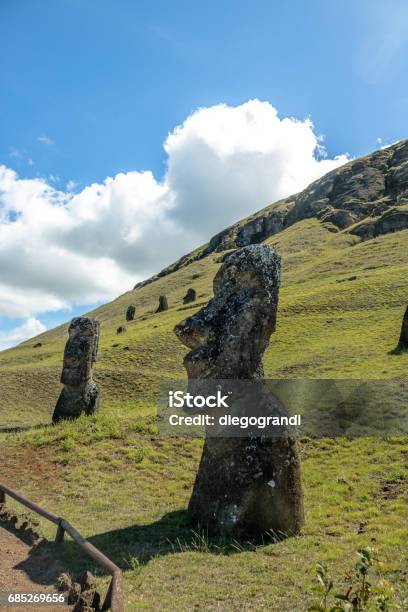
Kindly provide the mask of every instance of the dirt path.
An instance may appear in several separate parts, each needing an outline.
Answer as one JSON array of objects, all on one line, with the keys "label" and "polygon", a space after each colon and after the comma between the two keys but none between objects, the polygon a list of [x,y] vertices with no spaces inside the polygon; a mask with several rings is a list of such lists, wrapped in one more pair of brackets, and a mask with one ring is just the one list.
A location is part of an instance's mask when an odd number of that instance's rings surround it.
[{"label": "dirt path", "polygon": [[[54,582],[63,570],[59,563],[44,550],[44,543],[38,540],[31,529],[16,529],[13,518],[2,515],[0,519],[0,593],[8,592],[31,593],[55,593]],[[19,612],[52,612],[56,610],[62,610],[66,612],[71,608],[63,604],[51,604],[44,606],[32,605],[5,606],[0,602],[0,611],[7,610],[15,610]]]}]

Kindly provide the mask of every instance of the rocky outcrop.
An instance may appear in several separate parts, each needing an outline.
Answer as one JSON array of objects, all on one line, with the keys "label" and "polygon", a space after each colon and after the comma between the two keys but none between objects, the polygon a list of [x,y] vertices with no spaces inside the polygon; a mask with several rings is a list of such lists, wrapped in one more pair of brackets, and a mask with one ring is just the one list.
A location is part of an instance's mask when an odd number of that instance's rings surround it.
[{"label": "rocky outcrop", "polygon": [[340,209],[332,209],[327,212],[324,212],[320,218],[322,222],[327,223],[331,223],[335,226],[340,229],[344,229],[355,223],[357,219],[352,213],[346,210]]},{"label": "rocky outcrop", "polygon": [[359,159],[351,161],[310,184],[306,189],[299,193],[267,207],[262,210],[218,233],[204,246],[178,260],[163,270],[159,274],[137,284],[135,288],[141,287],[213,253],[236,249],[246,245],[259,243],[300,221],[311,218],[318,218],[330,231],[353,229],[349,231],[365,240],[389,231],[397,231],[407,228],[405,215],[388,220],[383,224],[379,223],[376,230],[371,223],[391,209],[408,204],[408,141],[403,141]]},{"label": "rocky outcrop", "polygon": [[64,350],[64,358],[61,382],[64,386],[57,403],[52,419],[54,423],[64,419],[73,419],[78,417],[83,413],[90,415],[99,408],[99,390],[92,378],[92,371],[93,365],[97,358],[100,326],[96,319],[85,317],[78,317],[73,319],[68,329],[69,337]]},{"label": "rocky outcrop", "polygon": [[183,304],[188,304],[195,301],[196,299],[196,290],[193,288],[189,288],[187,291],[186,295],[183,298]]},{"label": "rocky outcrop", "polygon": [[358,236],[365,240],[390,233],[402,231],[408,229],[408,208],[405,206],[398,208],[396,207],[388,209],[378,217],[369,217],[356,225],[355,227],[351,228],[350,233]]},{"label": "rocky outcrop", "polygon": [[159,303],[156,313],[159,313],[168,310],[168,301],[166,296],[164,295],[160,295],[159,298]]},{"label": "rocky outcrop", "polygon": [[[263,378],[263,356],[276,325],[280,274],[280,259],[274,250],[265,245],[252,245],[231,253],[214,278],[214,298],[197,313],[176,326],[175,334],[191,350],[183,360],[193,389],[203,381],[216,381],[221,379],[253,381],[261,388],[257,410],[273,414],[279,409],[264,387]],[[249,434],[244,437],[212,437],[207,430],[202,456],[189,506],[189,512],[197,523],[215,533],[235,537],[259,536],[267,530],[282,534],[297,533],[303,521],[303,505],[299,461],[295,440],[284,430],[276,437]]]},{"label": "rocky outcrop", "polygon": [[403,319],[400,337],[398,347],[399,350],[408,350],[408,306],[407,308]]},{"label": "rocky outcrop", "polygon": [[393,232],[401,231],[407,229],[408,229],[408,209],[404,209],[398,210],[397,207],[386,212],[376,221],[374,231],[374,235],[376,236]]},{"label": "rocky outcrop", "polygon": [[136,309],[134,305],[129,305],[126,311],[126,321],[133,321],[135,316]]}]

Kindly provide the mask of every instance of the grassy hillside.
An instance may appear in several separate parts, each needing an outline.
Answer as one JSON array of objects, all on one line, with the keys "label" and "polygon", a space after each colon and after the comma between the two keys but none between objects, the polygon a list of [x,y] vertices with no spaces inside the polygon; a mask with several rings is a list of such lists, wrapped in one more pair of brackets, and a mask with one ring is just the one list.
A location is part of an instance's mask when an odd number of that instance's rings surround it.
[{"label": "grassy hillside", "polygon": [[[318,561],[326,561],[340,586],[345,586],[358,546],[371,545],[377,550],[382,562],[372,578],[394,591],[393,598],[402,610],[407,593],[406,580],[408,446],[403,439],[303,440],[301,446],[307,522],[302,535],[279,543],[267,542],[262,546],[244,542],[221,544],[190,528],[185,512],[201,450],[200,440],[163,439],[154,432],[154,399],[157,385],[163,377],[184,377],[182,358],[186,351],[171,331],[176,323],[208,301],[212,294],[212,280],[219,265],[220,253],[215,253],[141,288],[129,292],[92,313],[101,321],[101,342],[95,377],[102,387],[103,405],[99,415],[52,427],[48,423],[61,387],[59,380],[67,327],[63,326],[0,354],[0,428],[40,426],[34,429],[0,435],[3,464],[1,479],[65,517],[124,568],[127,610],[194,610],[305,610],[314,600],[312,566]],[[285,378],[361,378],[388,379],[407,376],[408,354],[393,355],[408,299],[407,230],[364,241],[345,232],[331,233],[314,218],[297,223],[266,241],[282,254],[283,272],[277,331],[272,337],[265,361],[266,376]],[[74,574],[87,562],[68,543],[62,558]],[[181,299],[190,286],[197,290],[197,302],[186,308]],[[169,311],[155,315],[159,294],[168,295]],[[125,323],[125,311],[130,302],[136,305],[136,321]],[[40,523],[41,533],[51,535],[50,526]],[[115,332],[120,324],[128,329],[123,335]]]}]

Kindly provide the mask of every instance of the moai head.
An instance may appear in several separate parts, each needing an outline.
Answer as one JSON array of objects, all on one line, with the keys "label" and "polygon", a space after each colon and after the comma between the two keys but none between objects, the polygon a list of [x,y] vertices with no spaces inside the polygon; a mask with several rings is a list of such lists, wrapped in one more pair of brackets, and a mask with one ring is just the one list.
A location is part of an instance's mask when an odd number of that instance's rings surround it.
[{"label": "moai head", "polygon": [[280,279],[280,258],[274,250],[266,245],[258,244],[245,247],[235,252],[228,257],[214,278],[214,298],[196,314],[188,318],[176,326],[174,331],[183,344],[192,349],[185,357],[184,362],[189,378],[238,379],[260,378],[263,374],[263,355],[269,343],[270,334],[275,331]]},{"label": "moai head", "polygon": [[183,299],[183,304],[187,304],[192,302],[196,300],[196,290],[193,288],[189,288],[187,291],[187,292]]},{"label": "moai head", "polygon": [[61,378],[61,382],[66,385],[73,386],[78,386],[83,384],[90,380],[92,375],[92,367],[97,357],[100,325],[96,319],[85,317],[77,317],[72,320],[68,330],[69,338],[65,347],[63,367]]}]

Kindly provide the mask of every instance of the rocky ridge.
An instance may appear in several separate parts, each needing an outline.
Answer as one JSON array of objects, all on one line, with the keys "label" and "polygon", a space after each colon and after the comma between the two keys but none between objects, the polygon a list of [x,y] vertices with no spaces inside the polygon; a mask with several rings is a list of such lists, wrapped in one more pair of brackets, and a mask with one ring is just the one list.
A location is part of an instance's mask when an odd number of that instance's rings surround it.
[{"label": "rocky ridge", "polygon": [[358,236],[364,241],[386,233],[408,229],[408,139],[363,157],[349,162],[343,166],[332,171],[314,182],[301,192],[269,206],[215,235],[207,244],[193,252],[184,256],[154,276],[137,284],[135,289],[148,284],[214,252],[222,252],[261,242],[273,235],[300,221],[310,218],[317,218],[329,231],[336,232],[343,231]]}]

